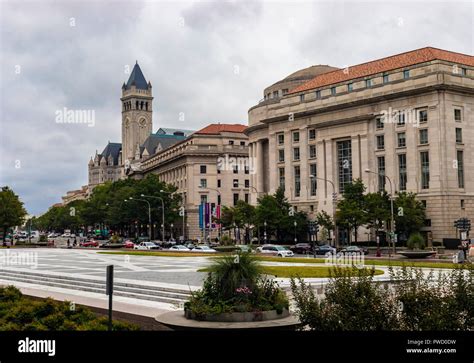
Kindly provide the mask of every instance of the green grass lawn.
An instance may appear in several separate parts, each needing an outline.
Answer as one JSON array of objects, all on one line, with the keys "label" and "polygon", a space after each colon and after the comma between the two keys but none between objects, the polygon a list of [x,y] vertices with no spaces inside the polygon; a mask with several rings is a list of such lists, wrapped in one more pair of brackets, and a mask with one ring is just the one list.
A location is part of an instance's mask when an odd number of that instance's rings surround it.
[{"label": "green grass lawn", "polygon": [[[333,267],[329,266],[261,266],[263,273],[277,277],[281,277],[286,278],[293,277],[312,278],[310,277],[319,278],[330,277]],[[383,270],[375,270],[375,275],[379,275],[383,274]],[[207,272],[210,270],[207,268],[197,270],[200,272]],[[348,269],[352,271],[349,267]]]},{"label": "green grass lawn", "polygon": [[[447,268],[452,269],[460,266],[461,265],[448,262],[412,261],[407,259],[402,260],[396,259],[389,260],[387,259],[382,260],[366,259],[364,264],[367,266],[409,266],[427,268]],[[227,255],[229,253],[207,253],[156,251],[151,252],[145,251],[102,251],[97,253],[106,254],[137,255],[150,256],[173,257],[215,257]],[[316,258],[311,257],[307,258],[297,257],[286,258],[265,256],[258,256],[257,254],[256,259],[260,261],[279,262],[289,262],[315,264],[325,264],[325,258]]]}]

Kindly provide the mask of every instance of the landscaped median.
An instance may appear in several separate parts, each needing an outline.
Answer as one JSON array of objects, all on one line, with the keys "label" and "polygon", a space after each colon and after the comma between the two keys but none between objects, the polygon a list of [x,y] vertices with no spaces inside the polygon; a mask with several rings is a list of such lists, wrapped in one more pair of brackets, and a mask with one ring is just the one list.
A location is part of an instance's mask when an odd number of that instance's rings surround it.
[{"label": "landscaped median", "polygon": [[[445,268],[450,269],[459,267],[459,264],[448,262],[413,261],[402,259],[385,259],[379,260],[369,259],[365,259],[363,263],[365,267],[380,266],[400,266],[427,268]],[[106,254],[137,255],[148,256],[173,257],[217,257],[227,255],[230,253],[212,253],[186,252],[156,251],[107,251],[97,253]],[[315,264],[324,264],[326,259],[322,256],[317,258],[309,257],[291,257],[287,258],[275,257],[256,255],[255,258],[260,261],[279,262],[289,262]]]},{"label": "landscaped median", "polygon": [[[333,272],[334,266],[268,266],[262,265],[261,267],[262,273],[273,276],[277,277],[288,278],[294,277],[309,278],[320,278],[331,277]],[[374,273],[376,275],[380,275],[384,273],[382,270],[375,270]],[[197,271],[199,272],[209,272],[209,268],[204,268]],[[350,273],[355,273],[352,268],[342,268],[347,270]]]}]

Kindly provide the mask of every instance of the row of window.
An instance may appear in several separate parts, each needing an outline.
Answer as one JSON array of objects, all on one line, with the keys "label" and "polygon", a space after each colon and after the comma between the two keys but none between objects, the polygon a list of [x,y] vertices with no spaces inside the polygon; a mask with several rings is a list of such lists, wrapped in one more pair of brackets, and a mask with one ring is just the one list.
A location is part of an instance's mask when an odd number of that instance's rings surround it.
[{"label": "row of window", "polygon": [[[308,132],[308,137],[309,141],[316,140],[316,130],[314,129],[309,129]],[[299,143],[300,141],[300,132],[298,131],[293,131],[292,136],[293,143]],[[278,145],[284,145],[285,141],[285,137],[283,133],[279,133],[278,135],[277,133],[277,141]]]},{"label": "row of window", "polygon": [[[316,158],[316,145],[308,145],[309,153],[309,159],[312,159]],[[293,161],[299,161],[300,159],[300,148],[298,147],[294,147],[293,150]],[[285,150],[283,149],[278,149],[278,162],[280,163],[285,161]]]},{"label": "row of window", "polygon": [[[390,78],[388,73],[383,73],[382,78],[382,83],[385,84],[389,82]],[[371,78],[367,78],[366,80],[365,78],[365,88],[369,88],[372,87],[373,83]],[[410,77],[410,70],[403,70],[403,79],[409,79]],[[353,82],[348,82],[346,88],[348,93],[353,91]],[[331,86],[330,91],[331,96],[337,95],[336,94],[336,86]],[[317,90],[316,89],[315,94],[316,99],[321,99],[321,90]],[[465,68],[461,68],[461,75],[465,76],[466,74],[467,76],[467,69]],[[305,98],[305,94],[300,94],[300,102],[303,102]]]},{"label": "row of window", "polygon": [[[235,144],[234,140],[229,140],[229,145],[235,145]],[[244,146],[246,145],[245,141],[240,141],[240,146]]]},{"label": "row of window", "polygon": [[[418,133],[418,141],[419,145],[425,145],[429,143],[428,133],[428,129],[420,129]],[[400,148],[406,147],[406,132],[397,132],[397,147]],[[376,135],[376,149],[381,150],[385,149],[385,140],[384,135]],[[455,128],[455,141],[459,144],[463,142],[462,128]]]},{"label": "row of window", "polygon": [[[207,172],[207,165],[200,165],[200,174],[206,174]],[[233,172],[234,174],[238,174],[239,170],[239,165],[233,165]],[[245,174],[249,174],[249,167],[250,166],[246,165],[244,167],[244,172]],[[221,171],[218,167],[217,169],[217,173],[220,174],[221,172]]]},{"label": "row of window", "polygon": [[[204,194],[202,194],[200,198],[200,200],[201,204],[205,204],[208,203],[208,195]],[[240,197],[239,193],[234,193],[233,196],[233,205],[235,206],[240,199]],[[250,200],[249,195],[250,194],[246,193],[244,195],[244,201],[248,204]],[[221,205],[221,195],[218,195],[217,198],[217,205]],[[216,206],[215,205],[214,203],[211,203],[211,207],[212,209]]]},{"label": "row of window", "polygon": [[[203,178],[201,178],[200,181],[200,187],[205,188],[207,188],[207,179]],[[234,188],[238,188],[240,186],[239,181],[238,179],[233,179],[233,186]],[[248,179],[247,178],[244,182],[244,186],[245,188],[249,188],[250,186],[250,180]],[[217,187],[221,189],[222,185],[221,179],[218,179],[217,182]]]}]

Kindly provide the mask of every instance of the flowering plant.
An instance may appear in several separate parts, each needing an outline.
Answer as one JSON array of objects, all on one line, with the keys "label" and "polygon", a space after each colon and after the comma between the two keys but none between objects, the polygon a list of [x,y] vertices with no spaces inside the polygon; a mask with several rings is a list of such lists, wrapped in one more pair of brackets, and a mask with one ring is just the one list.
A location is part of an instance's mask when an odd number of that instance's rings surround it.
[{"label": "flowering plant", "polygon": [[246,286],[242,286],[244,287],[240,287],[235,290],[238,294],[248,295],[252,294],[252,291]]}]

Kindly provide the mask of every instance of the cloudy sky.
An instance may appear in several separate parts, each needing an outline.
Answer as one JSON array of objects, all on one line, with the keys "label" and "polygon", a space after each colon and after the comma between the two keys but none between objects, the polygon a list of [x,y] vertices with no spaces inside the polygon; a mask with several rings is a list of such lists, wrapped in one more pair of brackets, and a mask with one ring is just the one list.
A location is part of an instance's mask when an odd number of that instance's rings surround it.
[{"label": "cloudy sky", "polygon": [[[0,83],[0,185],[9,185],[19,194],[31,214],[41,214],[67,191],[87,184],[87,162],[97,149],[101,151],[108,141],[121,142],[121,84],[128,79],[127,71],[138,61],[145,76],[153,85],[154,101],[154,131],[160,127],[188,128],[197,129],[213,122],[247,124],[247,110],[262,98],[263,88],[299,69],[316,64],[326,64],[343,67],[426,46],[432,46],[473,55],[473,32],[474,6],[472,1],[419,2],[349,1],[210,2],[106,1],[0,1]],[[71,109],[95,111],[95,125],[56,123],[56,110]],[[180,113],[184,113],[184,121],[179,120]]]}]

